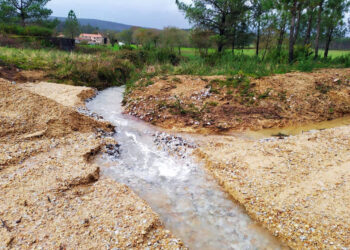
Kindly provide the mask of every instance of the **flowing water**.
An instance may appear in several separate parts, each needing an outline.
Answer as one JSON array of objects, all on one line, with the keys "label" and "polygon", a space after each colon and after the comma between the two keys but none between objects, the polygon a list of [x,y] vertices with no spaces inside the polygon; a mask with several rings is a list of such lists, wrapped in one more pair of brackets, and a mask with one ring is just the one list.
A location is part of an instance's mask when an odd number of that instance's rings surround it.
[{"label": "flowing water", "polygon": [[169,150],[175,150],[185,143],[179,138],[157,132],[154,128],[123,114],[121,104],[124,88],[109,88],[99,93],[97,97],[86,104],[89,110],[101,116],[116,126],[116,139],[120,145],[120,156],[116,159],[104,156],[98,160],[100,165],[109,166],[103,169],[105,174],[113,178],[118,182],[126,184],[131,188],[150,205],[155,212],[159,214],[163,223],[191,249],[280,249],[281,245],[270,235],[253,222],[239,205],[235,204],[202,167],[193,161],[183,149],[176,154],[170,154]]}]

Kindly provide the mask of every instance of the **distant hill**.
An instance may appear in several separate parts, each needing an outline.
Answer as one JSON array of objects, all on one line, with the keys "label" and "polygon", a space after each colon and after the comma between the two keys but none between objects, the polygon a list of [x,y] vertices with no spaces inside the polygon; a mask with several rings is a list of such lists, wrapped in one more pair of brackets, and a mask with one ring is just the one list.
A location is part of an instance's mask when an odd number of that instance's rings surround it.
[{"label": "distant hill", "polygon": [[[134,26],[119,23],[107,21],[99,20],[95,19],[91,19],[79,18],[78,20],[81,25],[87,25],[89,24],[94,27],[98,27],[101,30],[108,30],[121,31],[129,29]],[[56,17],[52,16],[51,19],[57,18],[59,21],[64,22],[65,22],[66,18],[62,17]]]}]

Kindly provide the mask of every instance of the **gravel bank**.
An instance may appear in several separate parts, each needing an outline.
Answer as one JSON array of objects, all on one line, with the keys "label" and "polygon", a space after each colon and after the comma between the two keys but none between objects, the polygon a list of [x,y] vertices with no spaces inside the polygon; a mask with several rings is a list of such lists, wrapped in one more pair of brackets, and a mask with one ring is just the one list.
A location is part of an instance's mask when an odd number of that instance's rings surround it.
[{"label": "gravel bank", "polygon": [[127,187],[101,176],[99,167],[91,163],[94,155],[104,149],[104,144],[110,144],[110,140],[104,139],[98,131],[112,132],[113,128],[108,124],[94,120],[77,112],[72,107],[82,104],[81,100],[94,93],[83,88],[69,87],[62,85],[42,83],[38,85],[14,85],[4,80],[0,80],[0,209],[0,249],[15,248],[72,249],[110,249],[114,247],[121,248],[182,248],[182,243],[161,225],[159,218],[143,200],[138,197]]},{"label": "gravel bank", "polygon": [[248,213],[270,231],[291,247],[297,249],[350,249],[350,243],[350,147],[350,127],[346,126],[322,131],[314,131],[283,139],[274,139],[252,140],[229,137],[219,137],[215,136],[200,139],[197,154],[201,160],[205,159],[207,167],[231,195],[245,207]]}]

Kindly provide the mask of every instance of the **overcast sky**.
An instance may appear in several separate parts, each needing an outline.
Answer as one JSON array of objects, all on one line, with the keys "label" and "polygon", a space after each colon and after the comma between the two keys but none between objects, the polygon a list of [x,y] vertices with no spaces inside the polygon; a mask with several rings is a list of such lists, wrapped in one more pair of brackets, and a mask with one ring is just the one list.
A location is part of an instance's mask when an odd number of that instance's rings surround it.
[{"label": "overcast sky", "polygon": [[[53,10],[53,15],[56,16],[63,17],[67,16],[70,9],[74,10],[78,18],[90,18],[116,22],[132,25],[139,26],[157,28],[162,28],[168,26],[175,26],[181,28],[188,28],[189,24],[185,19],[183,13],[180,12],[177,7],[174,0],[95,0],[51,0],[48,5],[49,8]],[[191,2],[191,0],[182,0],[185,2]]]}]

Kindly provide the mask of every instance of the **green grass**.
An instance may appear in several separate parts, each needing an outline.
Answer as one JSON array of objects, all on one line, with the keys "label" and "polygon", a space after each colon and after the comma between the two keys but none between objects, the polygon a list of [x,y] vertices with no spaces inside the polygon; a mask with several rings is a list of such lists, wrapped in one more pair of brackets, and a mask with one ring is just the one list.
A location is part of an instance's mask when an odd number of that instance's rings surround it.
[{"label": "green grass", "polygon": [[77,85],[84,85],[94,87],[101,89],[115,85],[123,85],[130,79],[134,71],[134,65],[126,60],[117,57],[116,55],[103,53],[97,54],[74,53],[47,49],[36,50],[32,49],[23,49],[0,47],[0,62],[6,66],[14,66],[21,69],[28,70],[42,70],[46,72],[48,77],[55,81],[70,83]]},{"label": "green grass", "polygon": [[[28,70],[44,70],[53,81],[66,82],[78,85],[86,85],[101,89],[112,86],[127,84],[132,87],[135,81],[141,78],[151,79],[154,75],[164,75],[168,74],[175,75],[223,75],[234,76],[238,74],[242,74],[253,77],[259,77],[296,71],[310,72],[314,69],[323,68],[350,67],[350,52],[344,51],[331,51],[329,59],[321,58],[315,61],[312,57],[308,58],[298,58],[294,64],[288,64],[287,51],[283,51],[282,56],[276,59],[273,54],[266,56],[265,61],[252,55],[256,52],[252,49],[236,51],[234,56],[229,50],[222,54],[218,54],[211,50],[209,56],[201,57],[194,49],[186,48],[182,49],[182,57],[178,56],[176,50],[172,51],[165,49],[154,49],[148,50],[140,49],[130,50],[120,49],[117,45],[114,49],[110,46],[91,46],[87,45],[78,47],[77,51],[72,53],[50,49],[24,49],[0,47],[0,64]],[[149,71],[149,65],[156,70]]]},{"label": "green grass", "polygon": [[[102,50],[104,49],[108,49],[112,51],[119,51],[121,47],[117,44],[115,44],[114,48],[113,46],[109,44],[110,45],[78,45],[80,46],[89,48],[102,49]],[[131,45],[132,48],[137,49],[137,46],[135,45]]]},{"label": "green grass", "polygon": [[[193,58],[195,56],[199,56],[199,54],[198,49],[194,48],[181,48],[181,54],[184,56]],[[253,48],[249,48],[251,49],[235,49],[235,53],[236,55],[240,55],[242,54],[244,55],[255,56],[256,52],[257,51]],[[350,50],[330,50],[328,56],[331,57],[336,57],[348,55],[350,54]],[[212,54],[216,52],[216,49],[212,48],[208,50],[209,55],[210,54]],[[324,54],[324,50],[318,50],[322,58]],[[231,49],[227,49],[226,52],[227,53],[232,52]],[[260,50],[260,54],[261,56],[264,52],[264,50]]]}]

